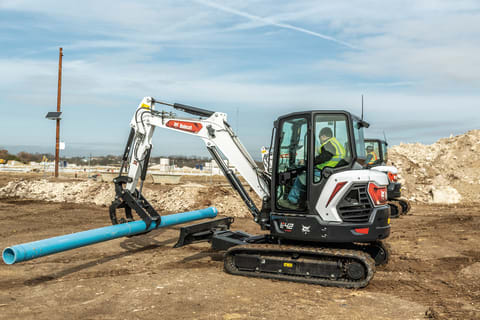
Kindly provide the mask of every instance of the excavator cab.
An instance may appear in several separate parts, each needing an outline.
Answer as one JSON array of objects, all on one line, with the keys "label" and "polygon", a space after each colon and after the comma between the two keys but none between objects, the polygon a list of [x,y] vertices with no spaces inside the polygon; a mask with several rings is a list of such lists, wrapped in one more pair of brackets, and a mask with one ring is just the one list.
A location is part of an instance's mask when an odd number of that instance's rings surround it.
[{"label": "excavator cab", "polygon": [[350,113],[343,111],[309,111],[311,112],[289,114],[278,119],[275,124],[277,133],[275,142],[272,193],[275,198],[275,207],[279,210],[285,210],[306,213],[311,213],[329,176],[334,173],[361,167],[365,160],[365,154],[363,130],[368,124]]},{"label": "excavator cab", "polygon": [[276,130],[272,166],[270,229],[275,237],[286,240],[339,243],[376,241],[387,237],[391,228],[388,223],[389,211],[386,202],[386,187],[387,181],[381,173],[369,171],[364,168],[366,158],[363,129],[370,125],[348,111],[313,111],[294,113],[280,117],[274,124]]},{"label": "excavator cab", "polygon": [[368,161],[366,162],[367,166],[372,167],[386,164],[388,159],[387,150],[388,143],[386,141],[379,139],[365,139],[365,146],[368,157],[369,150],[373,154],[367,159]]}]

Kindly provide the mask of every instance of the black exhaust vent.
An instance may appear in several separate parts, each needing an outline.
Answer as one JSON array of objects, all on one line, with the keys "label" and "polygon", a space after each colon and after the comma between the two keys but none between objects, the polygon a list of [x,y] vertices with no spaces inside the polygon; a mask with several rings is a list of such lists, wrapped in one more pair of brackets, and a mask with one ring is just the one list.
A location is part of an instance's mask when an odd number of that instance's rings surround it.
[{"label": "black exhaust vent", "polygon": [[369,198],[368,191],[368,184],[354,184],[346,194],[337,207],[338,212],[341,218],[344,222],[361,223],[365,223],[369,221],[372,211],[372,205]]}]

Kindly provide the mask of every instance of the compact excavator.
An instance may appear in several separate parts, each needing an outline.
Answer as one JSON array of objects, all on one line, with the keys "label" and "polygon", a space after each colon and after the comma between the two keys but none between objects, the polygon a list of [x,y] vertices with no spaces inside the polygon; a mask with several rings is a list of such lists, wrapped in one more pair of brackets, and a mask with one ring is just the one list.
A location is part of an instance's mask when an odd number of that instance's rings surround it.
[{"label": "compact excavator", "polygon": [[[390,254],[388,246],[383,240],[390,235],[390,208],[387,204],[387,176],[380,171],[364,169],[365,153],[363,129],[368,123],[348,112],[340,110],[312,110],[287,114],[274,121],[269,150],[272,168],[260,169],[228,123],[226,114],[176,103],[167,103],[146,96],[138,106],[130,123],[131,129],[123,156],[119,176],[114,180],[116,196],[110,207],[110,217],[113,224],[134,220],[133,211],[149,226],[155,221],[158,226],[162,218],[143,195],[142,190],[152,149],[152,138],[155,128],[163,128],[196,136],[202,139],[207,149],[231,185],[247,206],[254,220],[265,233],[256,235],[230,229],[233,217],[222,218],[181,228],[177,247],[201,241],[209,241],[213,250],[224,251],[224,270],[229,274],[300,282],[339,287],[356,288],[367,286],[374,274],[376,265],[386,264]],[[327,166],[317,163],[322,144],[318,138],[320,131],[328,127],[342,153],[341,157]],[[262,204],[259,209],[236,175],[227,164],[227,160],[240,174],[261,200]],[[155,106],[169,106],[176,110],[189,114],[189,117],[179,117],[171,111],[157,110]],[[298,202],[294,205],[286,205],[289,195],[295,187],[297,183]],[[124,210],[124,218],[116,215],[120,209]]]},{"label": "compact excavator", "polygon": [[388,144],[386,140],[378,139],[365,139],[365,147],[375,154],[375,158],[371,158],[371,160],[366,163],[367,168],[385,173],[388,177],[389,183],[387,187],[387,197],[388,203],[391,208],[391,217],[396,218],[409,212],[411,207],[409,200],[401,196],[401,184],[398,180],[398,169],[394,166],[387,166],[388,156],[388,152],[387,150]]}]

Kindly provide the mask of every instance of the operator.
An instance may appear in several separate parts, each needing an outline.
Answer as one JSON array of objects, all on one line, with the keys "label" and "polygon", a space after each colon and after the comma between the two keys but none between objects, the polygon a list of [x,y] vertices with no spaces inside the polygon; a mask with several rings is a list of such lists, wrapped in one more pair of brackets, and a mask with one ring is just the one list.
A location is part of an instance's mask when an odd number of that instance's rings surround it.
[{"label": "operator", "polygon": [[374,150],[373,146],[370,145],[369,147],[368,145],[366,149],[367,155],[366,161],[367,165],[371,165],[375,163],[378,159],[378,157]]},{"label": "operator", "polygon": [[321,170],[325,167],[334,167],[343,159],[344,159],[346,154],[345,149],[342,145],[333,135],[332,131],[329,127],[325,127],[320,131],[319,136],[321,144],[318,150],[319,155],[315,157],[314,163],[317,169]]},{"label": "operator", "polygon": [[[321,176],[321,170],[326,167],[333,167],[337,166],[339,162],[345,158],[346,154],[345,149],[342,145],[333,135],[332,131],[329,127],[325,127],[320,130],[319,136],[321,144],[317,151],[318,153],[314,160],[315,170],[315,176]],[[288,195],[288,200],[282,199],[278,201],[281,206],[292,209],[298,209],[300,206],[299,201],[301,197],[306,191],[306,173],[304,172],[297,177]]]}]

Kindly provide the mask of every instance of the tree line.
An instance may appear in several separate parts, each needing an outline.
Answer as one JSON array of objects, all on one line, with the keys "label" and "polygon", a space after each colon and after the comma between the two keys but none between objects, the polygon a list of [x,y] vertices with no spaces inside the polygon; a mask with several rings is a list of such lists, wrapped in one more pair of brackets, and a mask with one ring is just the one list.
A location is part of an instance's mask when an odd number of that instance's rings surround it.
[{"label": "tree line", "polygon": [[[122,160],[121,156],[111,155],[107,155],[105,156],[92,156],[84,157],[80,156],[68,157],[60,157],[60,161],[66,161],[70,164],[75,164],[81,166],[85,166],[89,165],[93,166],[102,165],[100,166],[115,165],[120,165]],[[151,157],[150,165],[159,164],[161,158],[170,158],[170,165],[175,165],[178,167],[185,167],[183,166],[194,167],[197,165],[202,165],[206,162],[211,161],[210,157],[175,155],[168,156],[163,156]],[[5,149],[0,149],[0,158],[5,161],[14,160],[27,164],[31,162],[42,162],[45,156],[50,161],[54,161],[54,155],[47,153],[31,153],[23,151],[16,154],[11,154]]]},{"label": "tree line", "polygon": [[23,163],[36,162],[41,162],[44,157],[48,158],[50,160],[54,158],[55,157],[51,154],[47,153],[34,153],[34,154],[26,152],[23,151],[16,154],[11,154],[5,149],[0,149],[0,159],[2,159],[6,161],[15,160],[13,161],[18,161]]}]

